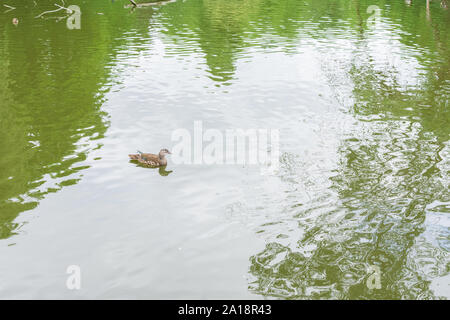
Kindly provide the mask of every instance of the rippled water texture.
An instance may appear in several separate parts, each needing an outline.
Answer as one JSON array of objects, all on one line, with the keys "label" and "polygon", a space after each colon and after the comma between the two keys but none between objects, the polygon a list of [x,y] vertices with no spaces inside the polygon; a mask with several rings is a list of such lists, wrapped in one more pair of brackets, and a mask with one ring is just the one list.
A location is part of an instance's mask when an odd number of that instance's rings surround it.
[{"label": "rippled water texture", "polygon": [[[450,107],[450,12],[437,0],[427,6],[426,1],[304,0],[181,0],[132,10],[125,1],[65,1],[81,7],[80,29],[69,29],[62,11],[34,18],[45,10],[55,10],[54,1],[14,2],[15,10],[0,8],[0,31],[0,298],[272,298],[295,299],[413,299],[450,298]],[[137,149],[150,152],[173,147],[172,134],[179,127],[193,132],[194,121],[202,121],[204,129],[278,129],[280,133],[280,170],[265,176],[253,165],[177,165],[170,160],[166,169],[149,169],[128,161],[127,155]],[[67,290],[68,265],[79,265],[82,277],[80,290]],[[379,288],[369,285],[378,267]]]}]

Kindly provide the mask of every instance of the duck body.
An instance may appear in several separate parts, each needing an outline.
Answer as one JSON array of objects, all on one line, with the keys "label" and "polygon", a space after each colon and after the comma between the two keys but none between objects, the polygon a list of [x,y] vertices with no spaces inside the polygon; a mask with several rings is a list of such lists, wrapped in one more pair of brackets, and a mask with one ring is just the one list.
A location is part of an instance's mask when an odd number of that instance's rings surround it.
[{"label": "duck body", "polygon": [[132,160],[135,160],[142,164],[149,166],[155,167],[166,166],[167,164],[167,160],[165,157],[166,154],[170,154],[170,153],[167,149],[163,149],[159,152],[158,156],[157,154],[145,153],[138,151],[137,152],[139,153],[135,154],[129,154],[129,158]]}]

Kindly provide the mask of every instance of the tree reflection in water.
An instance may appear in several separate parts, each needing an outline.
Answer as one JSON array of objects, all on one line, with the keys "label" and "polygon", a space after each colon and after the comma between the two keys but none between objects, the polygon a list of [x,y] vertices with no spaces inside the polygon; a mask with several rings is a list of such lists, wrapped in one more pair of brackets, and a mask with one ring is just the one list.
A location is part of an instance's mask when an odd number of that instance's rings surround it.
[{"label": "tree reflection in water", "polygon": [[[450,66],[448,45],[435,25],[429,25],[428,29],[434,37],[431,42],[438,47],[437,55],[426,43],[422,49],[427,55],[416,53],[417,60],[424,64],[433,63],[428,74],[416,74],[412,80],[398,60],[387,63],[377,61],[377,54],[366,47],[374,40],[365,30],[355,45],[353,56],[346,62],[342,77],[347,78],[352,87],[351,96],[339,101],[353,101],[350,112],[358,121],[350,132],[345,133],[339,147],[339,166],[330,176],[330,187],[319,188],[320,193],[308,192],[314,196],[297,207],[288,208],[299,227],[296,237],[279,234],[277,239],[269,242],[264,250],[250,258],[251,290],[262,295],[295,299],[301,298],[326,299],[420,299],[437,297],[430,287],[431,279],[447,276],[449,262],[448,247],[449,229],[443,221],[450,208],[448,160],[450,151],[448,141],[450,135],[448,99]],[[368,289],[369,266],[379,266],[381,273],[381,289]],[[283,176],[293,175],[292,159],[285,159]],[[347,90],[339,85],[335,88],[338,95]],[[329,207],[323,207],[323,197],[328,199]],[[416,83],[404,86],[410,79]],[[305,172],[313,169],[301,167]],[[297,175],[297,180],[305,179]],[[426,19],[420,23],[428,24]]]}]

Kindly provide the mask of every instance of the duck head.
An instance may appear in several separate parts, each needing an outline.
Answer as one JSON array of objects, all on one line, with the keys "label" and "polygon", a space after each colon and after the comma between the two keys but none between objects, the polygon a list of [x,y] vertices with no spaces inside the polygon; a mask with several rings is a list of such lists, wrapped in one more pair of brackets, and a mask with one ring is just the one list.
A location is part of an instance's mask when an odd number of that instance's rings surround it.
[{"label": "duck head", "polygon": [[164,159],[166,155],[171,154],[171,152],[169,150],[165,149],[161,149],[159,153],[159,157],[160,159]]}]

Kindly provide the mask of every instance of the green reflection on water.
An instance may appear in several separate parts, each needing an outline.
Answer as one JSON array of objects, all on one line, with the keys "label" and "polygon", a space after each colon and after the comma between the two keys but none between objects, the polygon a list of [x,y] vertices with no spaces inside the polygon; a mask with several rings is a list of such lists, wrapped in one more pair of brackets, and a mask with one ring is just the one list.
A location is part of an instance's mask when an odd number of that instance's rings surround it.
[{"label": "green reflection on water", "polygon": [[[428,282],[420,280],[422,275],[407,263],[415,241],[424,230],[426,207],[435,201],[449,204],[448,165],[443,165],[441,154],[450,136],[448,96],[450,90],[449,13],[436,2],[427,10],[424,3],[407,6],[404,1],[336,1],[202,0],[171,3],[157,8],[125,10],[119,1],[103,4],[96,2],[83,3],[83,30],[68,30],[52,20],[30,22],[41,11],[24,7],[1,17],[0,72],[0,146],[3,153],[0,162],[0,239],[10,238],[20,226],[14,222],[19,213],[34,208],[46,194],[77,183],[87,166],[81,164],[92,150],[102,146],[100,141],[108,129],[108,115],[102,111],[104,96],[112,82],[111,71],[116,62],[118,52],[150,38],[152,28],[163,26],[163,33],[171,41],[192,41],[205,58],[207,76],[219,86],[239,83],[236,73],[238,60],[246,58],[245,49],[261,48],[267,52],[295,54],[299,43],[310,38],[325,42],[335,40],[341,27],[351,34],[355,48],[344,76],[350,79],[353,102],[349,111],[360,123],[374,123],[367,135],[346,137],[339,146],[339,168],[330,180],[339,204],[320,216],[324,223],[302,220],[303,215],[313,210],[321,198],[317,196],[307,209],[302,209],[297,213],[299,227],[306,230],[294,249],[274,241],[267,244],[265,250],[250,257],[250,272],[254,277],[249,290],[264,296],[288,298],[434,298]],[[367,7],[375,3],[387,11],[387,16],[398,32],[400,42],[413,49],[423,71],[421,84],[408,86],[398,82],[396,67],[381,67],[364,53],[371,51],[367,44],[372,32],[367,25]],[[366,288],[367,268],[378,264],[383,272],[381,291]],[[327,223],[327,218],[337,211],[345,211],[344,219]],[[13,26],[9,19],[22,12],[19,26]],[[443,270],[436,271],[436,276],[448,274],[448,262]],[[180,47],[167,55],[186,55]],[[315,247],[313,254],[306,255],[303,249],[309,246]],[[168,175],[171,171],[160,170],[160,175]],[[439,211],[449,213],[446,205]]]},{"label": "green reflection on water", "polygon": [[[449,27],[448,12],[427,12],[424,6],[417,6],[412,10],[405,11],[401,2],[392,3],[390,19],[398,18],[401,22],[399,27],[405,36],[400,39],[403,43],[425,49],[418,58],[426,67],[423,82],[418,86],[405,87],[398,83],[396,66],[384,66],[381,71],[368,54],[367,40],[369,32],[359,14],[367,8],[354,1],[356,16],[348,16],[344,8],[337,6],[338,12],[333,16],[356,21],[355,29],[359,34],[349,70],[354,101],[352,108],[354,116],[364,122],[373,122],[374,131],[358,140],[355,135],[343,141],[340,147],[341,161],[337,176],[332,177],[333,187],[337,192],[343,207],[330,209],[321,218],[324,222],[316,221],[309,226],[299,221],[300,226],[308,231],[298,241],[296,249],[274,242],[267,244],[265,250],[252,257],[250,271],[255,277],[249,288],[264,295],[286,298],[343,299],[403,299],[436,298],[427,281],[421,280],[428,275],[442,276],[448,273],[448,230],[443,225],[441,230],[447,240],[441,249],[432,254],[428,247],[417,253],[412,248],[416,239],[425,229],[426,207],[437,200],[447,204],[440,208],[447,214],[450,196],[448,188],[448,166],[443,165],[441,154],[450,136],[450,109],[448,103],[450,88],[450,57],[448,35],[444,30]],[[426,256],[438,253],[442,268],[425,275],[411,266],[408,256],[411,252],[418,265],[426,262]],[[369,277],[368,268],[374,264],[382,269],[381,289],[369,289],[366,283]],[[341,221],[326,223],[335,212],[344,209],[347,213]],[[314,250],[305,254],[304,249],[312,246]]]}]

